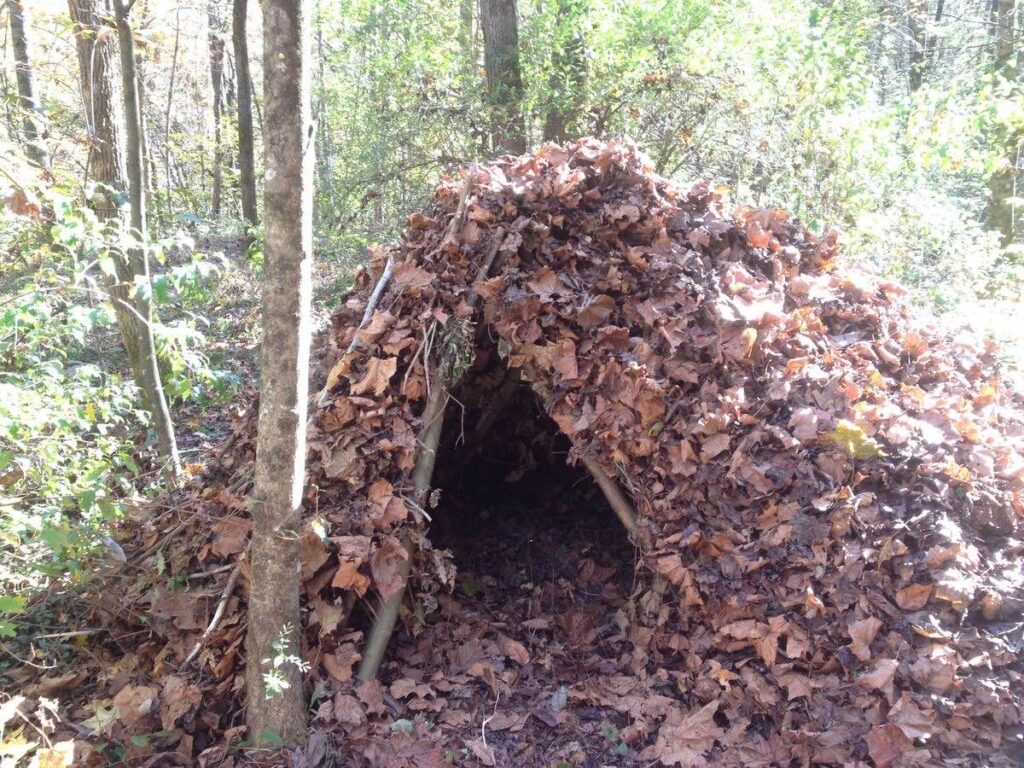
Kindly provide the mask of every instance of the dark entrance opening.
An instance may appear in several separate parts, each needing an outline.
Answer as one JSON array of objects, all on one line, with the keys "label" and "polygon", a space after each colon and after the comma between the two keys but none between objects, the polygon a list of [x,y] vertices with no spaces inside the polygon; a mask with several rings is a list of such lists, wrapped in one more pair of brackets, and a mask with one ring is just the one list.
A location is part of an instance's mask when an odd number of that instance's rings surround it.
[{"label": "dark entrance opening", "polygon": [[428,534],[435,549],[451,551],[456,569],[455,600],[466,606],[478,606],[490,615],[501,614],[508,624],[541,627],[550,622],[551,638],[577,647],[588,643],[597,629],[606,634],[614,613],[627,600],[634,587],[637,551],[594,480],[583,466],[567,464],[571,444],[543,410],[535,393],[500,364],[489,373],[468,374],[449,402],[433,484],[441,493]]}]

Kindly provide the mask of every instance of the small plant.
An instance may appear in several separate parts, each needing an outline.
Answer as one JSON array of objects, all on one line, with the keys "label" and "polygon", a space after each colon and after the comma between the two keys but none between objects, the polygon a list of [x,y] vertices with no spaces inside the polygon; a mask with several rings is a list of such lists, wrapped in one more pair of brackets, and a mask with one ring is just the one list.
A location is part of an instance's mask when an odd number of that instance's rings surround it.
[{"label": "small plant", "polygon": [[289,652],[289,638],[294,629],[290,624],[286,624],[272,644],[275,654],[273,658],[263,659],[262,664],[271,666],[270,670],[263,673],[266,698],[272,698],[290,687],[290,683],[287,679],[285,667],[290,664],[295,666],[301,674],[309,671],[310,665],[296,654]]}]

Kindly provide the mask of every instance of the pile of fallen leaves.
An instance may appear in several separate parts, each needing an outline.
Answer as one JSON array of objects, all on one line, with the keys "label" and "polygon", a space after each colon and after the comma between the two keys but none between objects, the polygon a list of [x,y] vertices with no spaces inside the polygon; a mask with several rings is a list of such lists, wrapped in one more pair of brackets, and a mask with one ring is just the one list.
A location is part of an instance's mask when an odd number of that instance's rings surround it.
[{"label": "pile of fallen leaves", "polygon": [[[425,534],[430,511],[414,500],[411,481],[426,394],[445,375],[461,382],[444,431],[449,446],[484,417],[511,369],[570,442],[569,462],[593,456],[630,496],[651,543],[641,562],[673,588],[613,625],[630,647],[605,665],[583,667],[560,705],[606,708],[628,718],[617,733],[627,752],[601,758],[606,764],[721,765],[1017,765],[1023,759],[1022,728],[1024,401],[1002,380],[992,344],[965,332],[951,337],[917,323],[896,284],[838,265],[835,236],[815,237],[778,209],[728,211],[706,184],[683,190],[654,174],[633,145],[588,140],[478,167],[442,184],[429,211],[412,215],[399,245],[378,249],[358,289],[332,321],[309,436],[308,528],[301,538],[310,688],[323,730],[342,734],[354,760],[378,766],[440,766],[446,758],[494,765],[493,745],[471,742],[496,699],[512,696],[524,670],[538,678],[529,642],[504,643],[454,672],[433,644],[384,666],[381,683],[353,684],[362,641],[358,604],[400,590],[401,528],[418,539],[417,586],[431,608],[451,583],[450,568]],[[202,766],[229,760],[240,733],[246,567],[221,623],[190,668],[178,668],[206,626],[248,534],[246,499],[254,438],[251,418],[242,420],[236,437],[195,502],[142,528],[135,557],[152,578],[101,606],[100,615],[124,622],[126,605],[144,615],[152,634],[98,681],[92,723],[112,713],[99,732],[122,742],[131,734],[165,734],[134,745],[141,761],[165,748]],[[437,718],[465,708],[436,698],[470,699],[466,680],[477,683],[482,715],[465,715],[467,739],[453,744]],[[389,259],[394,272],[366,326],[358,329],[372,289]],[[413,608],[405,623],[410,632],[432,631],[435,614]],[[480,267],[493,257],[491,275],[474,286]]]}]

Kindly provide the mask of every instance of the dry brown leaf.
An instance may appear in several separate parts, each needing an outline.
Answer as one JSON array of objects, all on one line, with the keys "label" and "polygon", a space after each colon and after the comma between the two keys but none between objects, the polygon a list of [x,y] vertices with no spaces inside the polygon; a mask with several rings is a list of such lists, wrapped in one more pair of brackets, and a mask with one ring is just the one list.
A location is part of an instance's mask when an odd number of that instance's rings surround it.
[{"label": "dry brown leaf", "polygon": [[368,361],[365,374],[361,380],[352,386],[351,395],[364,395],[371,394],[378,397],[384,392],[397,369],[397,357],[391,357],[383,359],[374,357]]}]

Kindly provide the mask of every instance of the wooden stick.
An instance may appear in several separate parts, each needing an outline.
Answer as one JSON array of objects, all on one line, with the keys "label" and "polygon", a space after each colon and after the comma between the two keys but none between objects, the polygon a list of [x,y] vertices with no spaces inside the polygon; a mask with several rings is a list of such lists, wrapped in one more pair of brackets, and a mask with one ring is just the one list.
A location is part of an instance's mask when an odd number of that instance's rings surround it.
[{"label": "wooden stick", "polygon": [[393,256],[389,254],[385,267],[368,301],[359,325],[350,344],[346,350],[346,355],[353,352],[359,339],[359,335],[369,322],[379,303],[385,289],[393,274],[395,266]]},{"label": "wooden stick", "polygon": [[[403,587],[383,601],[371,629],[356,676],[361,682],[369,681],[376,677],[388,644],[393,633],[414,559],[414,545],[410,534],[406,532],[399,536],[407,556],[400,567],[400,576]],[[424,427],[419,440],[420,445],[411,479],[413,483],[413,494],[419,504],[425,507],[436,461],[448,397],[446,383],[439,379],[428,391],[428,397],[423,416]],[[504,236],[504,230],[499,228],[495,242],[480,267],[468,295],[471,306],[476,300],[476,286],[487,277]],[[455,222],[464,215],[473,173],[471,168],[458,210],[449,227],[450,234],[456,230]],[[429,362],[429,353],[424,351],[424,360]]]},{"label": "wooden stick", "polygon": [[248,549],[239,558],[233,570],[221,595],[213,617],[208,626],[181,665],[179,671],[184,670],[198,655],[202,647],[216,629],[223,618],[229,598],[233,592],[241,570],[241,566]]},{"label": "wooden stick", "polygon": [[461,228],[465,217],[469,195],[473,184],[474,177],[476,173],[476,165],[472,163],[467,171],[465,184],[461,193],[458,205],[455,213],[450,221],[442,240],[442,244],[451,239],[453,239]]},{"label": "wooden stick", "polygon": [[[375,679],[395,625],[411,570],[415,552],[409,533],[402,533],[401,542],[407,555],[400,568],[400,576],[403,587],[383,601],[372,627],[356,677],[363,682]],[[431,392],[423,416],[425,426],[420,441],[420,447],[412,476],[415,495],[420,502],[429,489],[434,467],[443,424],[444,411],[447,400],[447,393],[441,382],[437,382]]]},{"label": "wooden stick", "polygon": [[609,504],[635,543],[643,549],[649,548],[649,543],[639,524],[637,516],[630,502],[615,481],[611,479],[597,461],[589,456],[582,456],[582,462],[594,479],[604,494]]},{"label": "wooden stick", "polygon": [[[344,355],[350,355],[355,349],[360,339],[361,331],[367,326],[381,299],[385,290],[393,275],[395,265],[393,256],[389,255],[382,273],[369,298],[360,322]],[[329,389],[326,385],[317,396],[317,407],[321,406],[327,399]]]}]

